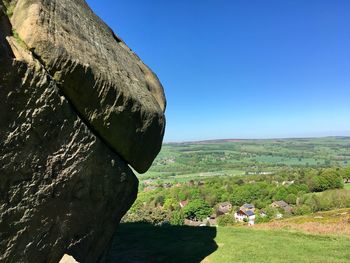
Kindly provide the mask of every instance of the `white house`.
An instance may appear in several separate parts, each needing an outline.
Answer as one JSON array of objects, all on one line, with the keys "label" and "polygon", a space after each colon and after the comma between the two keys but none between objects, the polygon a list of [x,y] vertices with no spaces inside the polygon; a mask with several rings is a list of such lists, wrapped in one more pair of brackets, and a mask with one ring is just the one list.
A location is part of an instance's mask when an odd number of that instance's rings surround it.
[{"label": "white house", "polygon": [[246,211],[240,210],[234,214],[235,219],[240,222],[247,221],[249,225],[254,225],[255,217],[255,215],[253,211],[249,210]]}]

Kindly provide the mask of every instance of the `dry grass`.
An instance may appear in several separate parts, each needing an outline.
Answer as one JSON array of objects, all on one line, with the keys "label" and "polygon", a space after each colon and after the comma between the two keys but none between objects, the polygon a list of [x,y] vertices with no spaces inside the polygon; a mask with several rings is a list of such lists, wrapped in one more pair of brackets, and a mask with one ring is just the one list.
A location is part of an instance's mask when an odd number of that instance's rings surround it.
[{"label": "dry grass", "polygon": [[346,235],[350,236],[350,209],[341,209],[337,210],[323,212],[319,212],[311,215],[303,216],[296,217],[283,220],[280,220],[262,224],[256,225],[255,228],[262,229],[280,229],[300,231],[306,233],[326,235]]}]

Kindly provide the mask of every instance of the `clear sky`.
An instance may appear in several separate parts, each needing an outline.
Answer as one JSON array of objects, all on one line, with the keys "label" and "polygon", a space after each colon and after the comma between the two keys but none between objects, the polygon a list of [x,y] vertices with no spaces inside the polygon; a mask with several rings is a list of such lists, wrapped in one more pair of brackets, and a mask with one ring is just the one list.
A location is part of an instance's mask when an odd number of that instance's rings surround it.
[{"label": "clear sky", "polygon": [[165,141],[180,141],[225,138],[257,138],[350,135],[350,0],[173,0],[88,0],[89,5],[157,74],[164,86],[168,103],[166,114],[167,122]]}]

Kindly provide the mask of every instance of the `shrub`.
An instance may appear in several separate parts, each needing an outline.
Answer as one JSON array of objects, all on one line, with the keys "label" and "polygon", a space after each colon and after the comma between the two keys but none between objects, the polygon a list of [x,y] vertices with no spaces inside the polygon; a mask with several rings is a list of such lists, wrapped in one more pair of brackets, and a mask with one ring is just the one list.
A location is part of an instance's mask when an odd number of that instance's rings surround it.
[{"label": "shrub", "polygon": [[255,223],[265,223],[270,221],[270,218],[267,216],[261,217],[263,216],[257,215],[255,219]]},{"label": "shrub", "polygon": [[338,189],[334,190],[328,190],[324,192],[310,195],[305,195],[303,199],[303,203],[309,207],[313,212],[320,211],[330,210],[332,209],[349,207],[350,205],[350,191],[343,189]]},{"label": "shrub", "polygon": [[292,194],[288,194],[286,197],[285,201],[290,204],[296,204],[297,196],[295,194],[291,193]]},{"label": "shrub", "polygon": [[183,212],[180,210],[176,210],[172,212],[170,219],[170,224],[173,225],[183,225],[184,223],[184,218],[185,220]]},{"label": "shrub", "polygon": [[217,224],[220,226],[231,226],[235,224],[236,223],[235,220],[232,215],[228,214],[227,215],[223,215],[218,217],[217,220]]},{"label": "shrub", "polygon": [[296,215],[302,215],[309,214],[313,211],[312,210],[308,205],[302,204],[304,205],[297,206],[294,208],[293,213]]}]

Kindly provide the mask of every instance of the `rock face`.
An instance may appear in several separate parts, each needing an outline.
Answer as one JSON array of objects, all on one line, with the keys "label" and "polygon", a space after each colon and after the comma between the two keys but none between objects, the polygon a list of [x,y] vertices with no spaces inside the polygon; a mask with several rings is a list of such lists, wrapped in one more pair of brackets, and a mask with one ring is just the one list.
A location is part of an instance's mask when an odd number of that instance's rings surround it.
[{"label": "rock face", "polygon": [[150,70],[111,30],[94,15],[83,0],[54,0],[18,0],[11,20],[14,28],[20,37],[26,44],[28,48],[43,65],[56,82],[60,90],[70,101],[82,119],[88,123],[108,144],[139,172],[145,172],[149,167],[160,149],[164,130],[164,118],[165,100],[162,87],[156,76]]},{"label": "rock face", "polygon": [[101,21],[91,11],[83,0],[23,0],[4,2],[0,0],[0,200],[0,262],[58,262],[66,252],[80,262],[98,262],[106,250],[117,225],[136,198],[138,181],[127,163],[142,172],[146,171],[159,151],[164,131],[164,119],[165,100],[162,87],[157,78],[125,44]]}]

